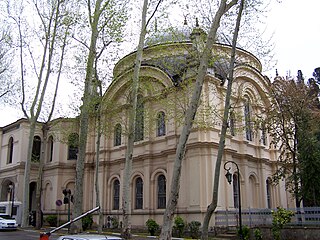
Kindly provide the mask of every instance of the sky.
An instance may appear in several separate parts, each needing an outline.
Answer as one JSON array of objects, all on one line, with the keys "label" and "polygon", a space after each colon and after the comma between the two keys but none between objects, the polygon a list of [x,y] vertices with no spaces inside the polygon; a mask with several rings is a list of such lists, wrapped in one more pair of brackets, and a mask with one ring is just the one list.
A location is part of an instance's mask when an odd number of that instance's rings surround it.
[{"label": "sky", "polygon": [[[306,80],[311,77],[313,72],[316,67],[320,67],[320,21],[319,17],[320,5],[320,0],[282,0],[282,3],[273,3],[270,7],[270,11],[267,15],[266,22],[266,30],[274,34],[272,40],[275,44],[275,59],[277,63],[274,70],[267,73],[267,76],[271,78],[275,77],[275,70],[276,68],[280,76],[288,76],[286,75],[296,76],[298,70],[301,70]],[[4,126],[13,122],[20,118],[19,110],[6,107],[5,109],[0,107],[0,127]]]},{"label": "sky", "polygon": [[267,19],[267,28],[274,33],[273,41],[275,42],[275,57],[277,60],[277,68],[280,76],[285,76],[289,74],[292,76],[297,76],[297,71],[301,69],[303,74],[306,79],[311,78],[313,72],[316,67],[320,67],[320,62],[319,58],[320,54],[320,21],[319,16],[320,4],[320,0],[283,0],[282,3],[273,5]]}]

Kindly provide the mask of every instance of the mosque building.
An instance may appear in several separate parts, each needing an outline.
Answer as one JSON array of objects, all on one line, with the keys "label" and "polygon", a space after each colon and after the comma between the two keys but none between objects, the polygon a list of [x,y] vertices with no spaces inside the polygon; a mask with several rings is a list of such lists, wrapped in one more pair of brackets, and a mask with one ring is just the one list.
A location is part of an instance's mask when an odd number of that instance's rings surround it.
[{"label": "mosque building", "polygon": [[[147,40],[143,53],[143,58],[140,73],[132,171],[130,178],[132,227],[145,226],[145,222],[150,218],[155,219],[161,226],[163,215],[169,195],[176,150],[183,125],[184,115],[189,103],[197,72],[199,40],[204,32],[199,28],[195,28],[189,37],[183,32],[175,39],[169,34]],[[262,67],[260,61],[253,54],[237,47],[229,123],[222,163],[229,161],[235,162],[239,168],[239,176],[235,164],[230,163],[233,182],[230,186],[225,177],[226,172],[221,166],[219,193],[217,212],[239,208],[238,201],[241,197],[242,209],[272,209],[278,206],[287,207],[292,206],[292,199],[285,189],[285,182],[273,186],[271,179],[277,168],[278,151],[270,146],[270,137],[263,126],[264,108],[270,104],[269,94],[270,80],[262,75]],[[96,205],[95,180],[96,155],[99,154],[99,170],[98,174],[101,207],[104,217],[105,226],[114,226],[122,221],[121,202],[127,140],[128,118],[132,78],[136,53],[132,52],[118,61],[113,70],[113,81],[104,94],[101,105],[103,128],[98,154],[96,148],[97,133],[95,119],[91,118],[88,135],[84,171],[84,187],[83,210],[90,210]],[[179,200],[175,213],[188,222],[196,220],[202,222],[212,196],[215,165],[217,157],[226,89],[226,74],[232,46],[216,43],[212,50],[212,58],[204,81],[199,108],[187,143],[186,152],[182,167]],[[36,209],[35,198],[40,156],[42,153],[45,160],[42,183],[42,210],[45,216],[59,214],[62,218],[66,216],[68,205],[60,202],[64,198],[63,189],[69,189],[73,195],[75,183],[79,127],[76,119],[59,118],[49,122],[47,136],[43,135],[43,123],[38,123],[34,139],[33,154],[30,176],[30,212]],[[23,195],[24,173],[28,142],[29,124],[25,118],[0,128],[0,210],[4,211],[5,202],[15,201],[14,214],[19,217]],[[213,215],[210,226],[216,225],[216,219]],[[240,180],[241,192],[240,197],[237,185]],[[42,152],[44,141],[46,145],[46,151]],[[11,185],[14,189],[14,195],[9,190]]]}]

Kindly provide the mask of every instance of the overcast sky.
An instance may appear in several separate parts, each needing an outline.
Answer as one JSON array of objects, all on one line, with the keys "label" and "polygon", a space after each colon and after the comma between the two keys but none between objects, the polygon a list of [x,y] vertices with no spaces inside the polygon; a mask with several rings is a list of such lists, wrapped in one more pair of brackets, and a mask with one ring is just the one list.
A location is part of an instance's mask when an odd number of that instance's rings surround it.
[{"label": "overcast sky", "polygon": [[283,0],[281,4],[275,4],[268,16],[268,30],[274,30],[274,37],[273,39],[276,45],[275,54],[278,62],[276,67],[280,75],[285,77],[290,70],[292,76],[297,76],[297,70],[302,70],[304,76],[307,78],[311,77],[313,72],[316,67],[320,67],[320,21],[319,17],[320,5],[320,0]]},{"label": "overcast sky", "polygon": [[[282,0],[282,4],[275,4],[271,6],[271,10],[267,18],[267,30],[274,33],[273,41],[275,42],[275,57],[277,61],[277,68],[280,76],[285,76],[289,74],[292,76],[296,76],[298,70],[302,70],[304,77],[307,79],[312,76],[313,71],[316,67],[320,67],[320,22],[319,18],[320,4],[320,0]],[[0,126],[4,126],[17,120],[21,115],[16,114],[21,110],[18,110],[7,108],[6,109],[0,108]],[[275,75],[275,70],[268,72],[268,76],[272,79]]]}]

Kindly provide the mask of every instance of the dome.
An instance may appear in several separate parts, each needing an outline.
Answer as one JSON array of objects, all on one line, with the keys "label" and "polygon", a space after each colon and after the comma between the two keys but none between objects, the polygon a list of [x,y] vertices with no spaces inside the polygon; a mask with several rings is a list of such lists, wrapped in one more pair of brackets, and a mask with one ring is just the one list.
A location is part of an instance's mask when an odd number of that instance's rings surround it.
[{"label": "dome", "polygon": [[187,28],[187,26],[184,27],[180,29],[178,28],[170,28],[160,32],[159,31],[154,33],[150,36],[146,38],[145,42],[145,46],[149,46],[159,44],[173,42],[185,42],[190,41],[190,29]]}]

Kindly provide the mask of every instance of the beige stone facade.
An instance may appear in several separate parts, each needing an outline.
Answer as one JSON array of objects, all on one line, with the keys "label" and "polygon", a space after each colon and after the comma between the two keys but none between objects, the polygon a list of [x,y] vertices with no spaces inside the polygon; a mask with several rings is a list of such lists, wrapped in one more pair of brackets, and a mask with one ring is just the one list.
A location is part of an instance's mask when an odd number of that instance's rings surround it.
[{"label": "beige stone facade", "polygon": [[[144,226],[147,219],[152,218],[161,224],[165,206],[169,193],[176,150],[184,119],[184,113],[189,102],[196,72],[197,64],[193,56],[194,50],[192,42],[187,41],[180,43],[168,43],[145,47],[140,75],[139,104],[131,181],[132,211],[132,226]],[[261,65],[258,59],[246,51],[238,49],[229,126],[220,174],[218,210],[233,209],[237,206],[238,193],[234,183],[240,179],[242,208],[274,208],[278,206],[291,207],[291,199],[285,191],[283,182],[276,186],[272,185],[269,181],[276,169],[277,151],[269,147],[270,139],[263,127],[263,108],[269,104],[268,93],[270,81],[261,74]],[[221,79],[225,69],[225,60],[231,50],[229,46],[216,44],[213,50],[213,57],[219,56],[218,61],[209,68],[204,83],[200,106],[187,145],[186,155],[182,167],[179,200],[176,213],[188,222],[195,220],[202,222],[204,215],[212,197],[213,180],[219,140],[226,85]],[[119,61],[114,69],[114,80],[103,96],[103,132],[99,152],[99,183],[101,197],[100,201],[106,225],[108,225],[108,216],[121,221],[121,207],[122,187],[127,138],[128,110],[130,106],[130,86],[133,69],[135,54],[131,53]],[[73,194],[75,180],[76,150],[68,140],[70,134],[79,132],[73,119],[56,119],[49,124],[49,131],[45,140],[39,123],[36,133],[41,142],[46,141],[45,164],[42,185],[42,207],[44,214],[66,214],[67,205],[57,206],[55,201],[63,199],[62,189],[69,188]],[[27,152],[29,128],[26,120],[22,119],[1,129],[0,142],[0,181],[1,201],[10,201],[9,185],[15,184],[14,200],[22,202],[24,168]],[[88,210],[95,207],[95,175],[96,137],[94,119],[92,119],[89,130],[85,168],[83,209]],[[235,175],[231,185],[225,180],[223,164],[228,161],[234,161],[240,168],[240,178]],[[36,159],[32,164],[30,178],[31,210],[35,209],[35,192],[38,164]],[[227,164],[232,174],[237,170],[234,164]],[[215,225],[214,215],[210,224]]]}]

